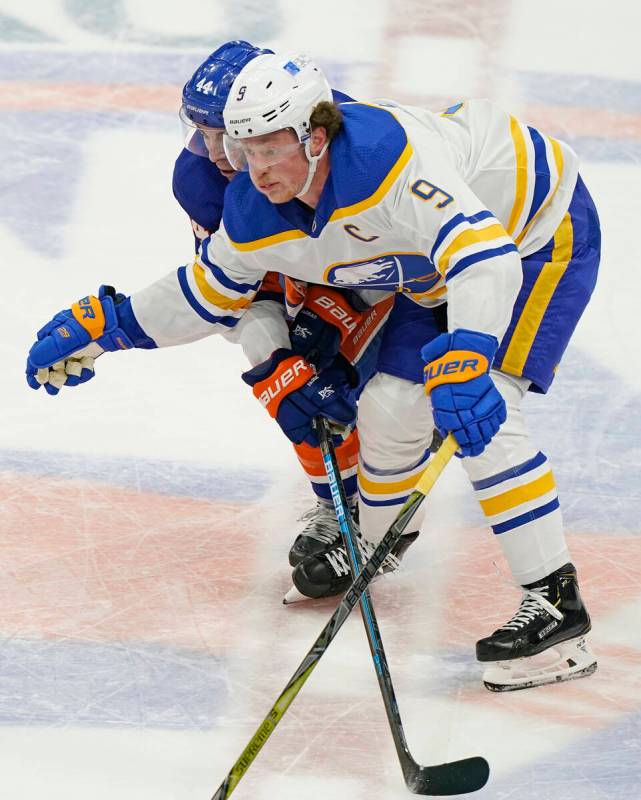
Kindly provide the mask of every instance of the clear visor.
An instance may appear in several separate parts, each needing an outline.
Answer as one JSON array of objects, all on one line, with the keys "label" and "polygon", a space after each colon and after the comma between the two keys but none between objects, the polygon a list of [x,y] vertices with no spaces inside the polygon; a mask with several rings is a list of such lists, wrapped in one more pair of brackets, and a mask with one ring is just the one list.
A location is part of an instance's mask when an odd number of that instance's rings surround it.
[{"label": "clear visor", "polygon": [[261,137],[245,139],[235,139],[225,134],[223,141],[225,154],[232,167],[237,171],[260,170],[266,169],[287,159],[304,146],[299,142],[289,142],[282,144],[266,139],[261,142]]},{"label": "clear visor", "polygon": [[179,114],[182,141],[185,148],[196,155],[209,158],[209,154],[203,133],[204,126],[197,126],[187,115],[183,107],[181,106]]}]

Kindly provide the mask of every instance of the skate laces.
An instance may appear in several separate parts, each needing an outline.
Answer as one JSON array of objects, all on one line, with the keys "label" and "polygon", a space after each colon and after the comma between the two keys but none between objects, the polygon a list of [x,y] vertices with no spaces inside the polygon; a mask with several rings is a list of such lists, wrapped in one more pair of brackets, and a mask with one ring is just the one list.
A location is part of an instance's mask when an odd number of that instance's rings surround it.
[{"label": "skate laces", "polygon": [[523,595],[520,606],[512,618],[505,624],[499,630],[516,630],[521,628],[532,621],[544,611],[557,620],[563,619],[563,614],[550,603],[546,596],[549,594],[549,589],[546,585],[537,589],[536,591],[527,589],[523,591]]},{"label": "skate laces", "polygon": [[[350,571],[350,565],[348,556],[344,546],[341,544],[324,553],[325,557],[337,576],[347,575]],[[358,533],[355,536],[363,564],[367,561],[375,550],[377,545],[372,544]],[[383,562],[381,568],[382,572],[390,572],[396,569],[400,566],[400,559],[391,552]]]},{"label": "skate laces", "polygon": [[316,506],[310,509],[299,518],[302,521],[307,523],[299,535],[316,540],[326,545],[332,544],[340,538],[340,533],[334,508],[324,503],[318,502]]}]

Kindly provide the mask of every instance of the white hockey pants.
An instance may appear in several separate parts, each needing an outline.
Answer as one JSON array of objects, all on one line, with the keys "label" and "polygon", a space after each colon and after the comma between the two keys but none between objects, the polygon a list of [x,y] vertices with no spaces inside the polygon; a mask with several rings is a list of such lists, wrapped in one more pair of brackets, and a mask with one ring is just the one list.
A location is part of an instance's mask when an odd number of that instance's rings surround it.
[{"label": "white hockey pants", "polygon": [[[527,392],[528,382],[493,370],[492,376],[507,405],[507,420],[480,456],[461,460],[487,520],[496,535],[517,583],[527,584],[544,577],[570,560],[566,544],[554,478],[546,457],[532,445],[521,409],[522,400]],[[367,385],[360,398],[358,422],[360,443],[359,469],[360,523],[364,536],[375,543],[380,540],[400,509],[426,462],[433,429],[430,402],[425,396],[423,386],[379,372]],[[425,503],[412,524],[414,531],[420,526],[426,505]]]}]

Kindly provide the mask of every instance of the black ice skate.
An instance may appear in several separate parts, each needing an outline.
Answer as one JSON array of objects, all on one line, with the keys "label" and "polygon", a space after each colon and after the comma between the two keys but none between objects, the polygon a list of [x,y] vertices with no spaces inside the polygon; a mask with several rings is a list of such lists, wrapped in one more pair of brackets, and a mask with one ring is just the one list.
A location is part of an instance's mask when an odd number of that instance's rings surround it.
[{"label": "black ice skate", "polygon": [[[340,533],[335,510],[333,505],[318,501],[316,506],[308,511],[300,519],[307,524],[296,538],[289,552],[289,562],[292,567],[296,567],[306,557],[320,553],[328,547],[340,541]],[[358,532],[358,506],[356,502],[354,505],[350,505],[350,512],[354,525],[355,532]]]},{"label": "black ice skate", "polygon": [[[596,659],[585,641],[585,636],[591,629],[590,617],[580,597],[575,567],[568,563],[545,578],[523,587],[524,592],[520,606],[513,618],[488,637],[476,642],[476,655],[480,662],[496,662],[487,668],[483,676],[485,687],[492,691],[506,691],[531,687],[585,676],[593,673],[597,666]],[[539,659],[532,658],[540,654],[547,654]]]},{"label": "black ice skate", "polygon": [[[352,582],[349,560],[343,544],[338,542],[319,553],[306,557],[295,568],[292,574],[294,587],[286,596],[283,602],[288,603],[307,598],[319,599],[344,593]],[[398,543],[385,560],[381,569],[384,574],[398,568],[405,552],[418,536],[418,532],[410,532],[402,535]],[[357,531],[356,537],[363,563],[371,556],[377,546],[364,539]]]}]

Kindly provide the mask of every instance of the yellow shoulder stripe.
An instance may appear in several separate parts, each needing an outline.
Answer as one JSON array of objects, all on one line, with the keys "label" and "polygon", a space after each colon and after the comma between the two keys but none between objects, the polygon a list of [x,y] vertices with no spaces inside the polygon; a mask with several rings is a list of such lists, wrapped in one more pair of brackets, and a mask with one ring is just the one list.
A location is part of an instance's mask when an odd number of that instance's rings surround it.
[{"label": "yellow shoulder stripe", "polygon": [[251,304],[251,299],[243,298],[234,299],[226,296],[218,292],[206,281],[204,268],[199,264],[194,262],[193,267],[193,273],[199,290],[202,296],[208,301],[217,307],[225,310],[234,311],[245,308]]},{"label": "yellow shoulder stripe", "polygon": [[247,242],[239,243],[229,239],[232,246],[239,251],[244,252],[258,250],[288,241],[304,238],[308,235],[298,229],[294,229]]},{"label": "yellow shoulder stripe", "polygon": [[507,231],[510,236],[513,236],[515,229],[524,207],[527,185],[527,151],[524,137],[518,121],[512,116],[510,116],[510,132],[513,140],[516,164],[515,171],[516,176],[515,185],[515,199],[507,226]]},{"label": "yellow shoulder stripe", "polygon": [[558,141],[548,136],[550,141],[554,156],[557,176],[554,188],[544,204],[542,204],[538,211],[530,220],[515,240],[516,244],[519,246],[535,222],[550,204],[555,196],[561,181],[564,161],[562,151]]}]

